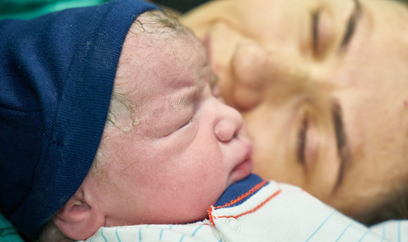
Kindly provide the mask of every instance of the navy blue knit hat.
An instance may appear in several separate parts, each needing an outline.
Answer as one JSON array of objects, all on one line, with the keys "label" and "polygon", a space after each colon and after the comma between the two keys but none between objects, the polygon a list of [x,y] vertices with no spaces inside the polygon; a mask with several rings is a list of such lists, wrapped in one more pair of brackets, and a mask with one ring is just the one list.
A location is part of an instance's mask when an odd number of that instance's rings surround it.
[{"label": "navy blue knit hat", "polygon": [[33,20],[7,20],[0,22],[0,211],[30,238],[35,238],[45,224],[70,198],[80,186],[88,171],[96,153],[102,134],[109,106],[117,66],[124,39],[131,25],[138,15],[148,10],[157,9],[155,5],[140,0],[117,0],[100,6],[72,9],[49,14]]}]

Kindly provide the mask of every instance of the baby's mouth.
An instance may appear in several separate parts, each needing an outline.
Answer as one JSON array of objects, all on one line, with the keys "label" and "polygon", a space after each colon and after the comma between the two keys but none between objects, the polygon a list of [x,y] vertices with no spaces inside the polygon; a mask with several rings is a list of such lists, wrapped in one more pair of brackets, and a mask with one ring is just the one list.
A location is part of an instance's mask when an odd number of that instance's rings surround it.
[{"label": "baby's mouth", "polygon": [[252,153],[252,146],[250,142],[244,138],[244,144],[246,151],[245,158],[244,156],[243,160],[234,167],[230,174],[230,180],[231,184],[242,179],[243,179],[252,173],[253,168]]},{"label": "baby's mouth", "polygon": [[238,181],[243,179],[252,173],[253,166],[253,162],[251,157],[247,158],[236,166],[231,172],[230,181],[231,184]]}]

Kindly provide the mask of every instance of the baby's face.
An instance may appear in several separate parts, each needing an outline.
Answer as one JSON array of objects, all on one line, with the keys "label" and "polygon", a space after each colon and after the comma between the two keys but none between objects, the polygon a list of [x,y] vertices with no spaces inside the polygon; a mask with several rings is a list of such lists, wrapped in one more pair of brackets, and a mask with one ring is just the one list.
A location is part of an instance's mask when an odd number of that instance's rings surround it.
[{"label": "baby's face", "polygon": [[127,36],[121,56],[115,82],[116,87],[126,98],[127,105],[115,100],[111,105],[116,124],[108,123],[105,129],[103,140],[100,147],[102,168],[106,174],[102,180],[94,179],[94,195],[100,199],[99,203],[105,214],[106,226],[147,223],[185,223],[204,219],[207,215],[207,209],[216,202],[227,186],[247,176],[252,170],[252,146],[244,130],[242,117],[237,111],[225,105],[212,96],[209,84],[212,77],[211,69],[205,50],[197,39],[187,30],[179,26],[177,33],[164,29],[160,33],[150,30],[150,25],[144,25],[145,30]]}]

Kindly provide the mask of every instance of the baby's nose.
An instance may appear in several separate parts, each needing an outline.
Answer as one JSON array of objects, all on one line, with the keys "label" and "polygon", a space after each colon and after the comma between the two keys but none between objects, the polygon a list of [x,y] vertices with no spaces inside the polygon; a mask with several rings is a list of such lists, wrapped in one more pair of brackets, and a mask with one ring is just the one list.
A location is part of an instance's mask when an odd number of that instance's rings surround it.
[{"label": "baby's nose", "polygon": [[222,142],[228,142],[236,136],[240,131],[242,129],[243,121],[242,117],[240,113],[234,109],[225,105],[226,104],[220,104],[224,106],[223,111],[222,109],[223,116],[218,122],[214,128],[214,131],[217,138]]},{"label": "baby's nose", "polygon": [[234,123],[228,120],[221,120],[216,126],[214,131],[218,139],[223,142],[227,142],[231,140],[236,133],[236,129]]}]

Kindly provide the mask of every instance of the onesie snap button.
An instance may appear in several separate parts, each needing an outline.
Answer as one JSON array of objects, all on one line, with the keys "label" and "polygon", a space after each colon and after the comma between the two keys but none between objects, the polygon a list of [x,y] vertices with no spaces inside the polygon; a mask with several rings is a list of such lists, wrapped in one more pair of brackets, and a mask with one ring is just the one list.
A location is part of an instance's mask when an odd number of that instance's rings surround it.
[{"label": "onesie snap button", "polygon": [[236,231],[240,231],[241,227],[239,222],[234,218],[229,218],[228,220],[227,218],[227,223],[232,230]]}]

